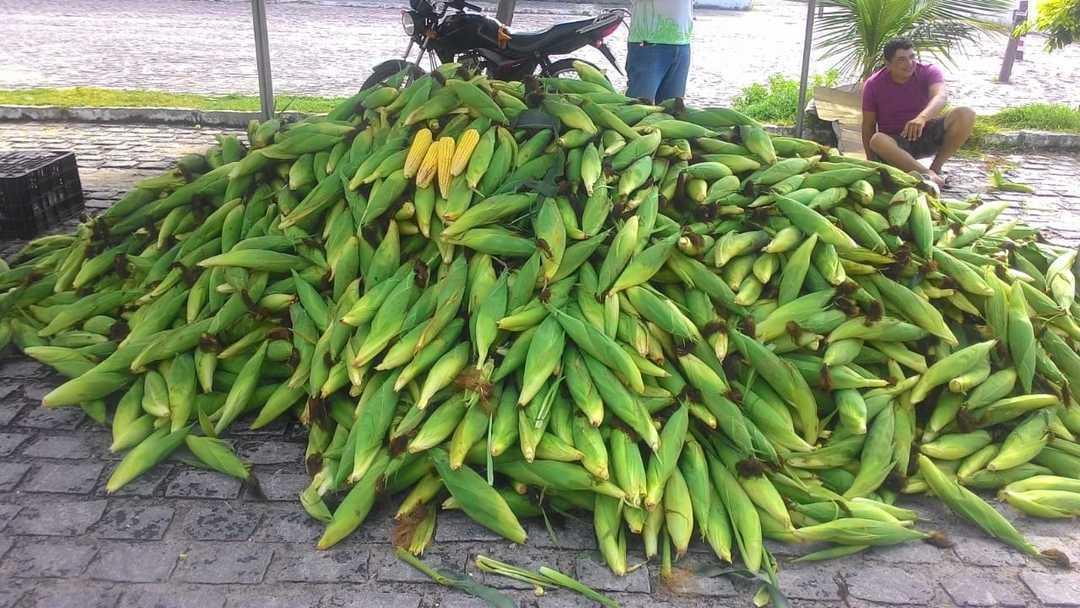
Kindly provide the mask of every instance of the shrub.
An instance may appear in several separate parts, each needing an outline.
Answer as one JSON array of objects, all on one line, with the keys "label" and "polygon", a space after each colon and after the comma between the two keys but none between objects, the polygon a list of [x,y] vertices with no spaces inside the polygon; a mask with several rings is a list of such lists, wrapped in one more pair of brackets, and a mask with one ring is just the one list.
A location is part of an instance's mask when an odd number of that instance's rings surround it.
[{"label": "shrub", "polygon": [[[799,81],[778,74],[769,77],[766,84],[756,83],[744,88],[738,97],[733,100],[733,107],[759,121],[774,124],[791,124],[795,122],[798,111],[798,99]],[[835,86],[839,78],[839,73],[834,69],[823,75],[814,75],[808,93],[808,102],[812,95],[812,87],[817,86]]]}]

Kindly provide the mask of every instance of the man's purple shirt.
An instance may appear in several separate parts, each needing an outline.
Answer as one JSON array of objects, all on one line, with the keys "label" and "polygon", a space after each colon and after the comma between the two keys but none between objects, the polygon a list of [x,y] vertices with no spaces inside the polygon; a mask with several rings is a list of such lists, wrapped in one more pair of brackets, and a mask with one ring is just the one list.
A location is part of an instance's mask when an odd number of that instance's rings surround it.
[{"label": "man's purple shirt", "polygon": [[909,80],[902,84],[896,83],[891,77],[887,68],[882,68],[869,77],[864,84],[862,96],[862,111],[876,113],[878,131],[891,135],[899,135],[908,121],[916,117],[928,104],[931,98],[930,86],[944,81],[943,75],[939,68],[931,64],[916,63],[915,72]]}]

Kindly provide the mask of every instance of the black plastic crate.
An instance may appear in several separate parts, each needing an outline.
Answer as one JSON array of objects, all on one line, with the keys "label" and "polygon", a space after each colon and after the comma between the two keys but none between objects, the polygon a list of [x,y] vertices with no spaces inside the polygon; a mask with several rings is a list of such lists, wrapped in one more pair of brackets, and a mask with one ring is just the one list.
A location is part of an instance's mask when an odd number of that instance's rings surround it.
[{"label": "black plastic crate", "polygon": [[67,151],[14,151],[0,153],[0,237],[29,239],[84,210],[84,199],[75,154]]}]

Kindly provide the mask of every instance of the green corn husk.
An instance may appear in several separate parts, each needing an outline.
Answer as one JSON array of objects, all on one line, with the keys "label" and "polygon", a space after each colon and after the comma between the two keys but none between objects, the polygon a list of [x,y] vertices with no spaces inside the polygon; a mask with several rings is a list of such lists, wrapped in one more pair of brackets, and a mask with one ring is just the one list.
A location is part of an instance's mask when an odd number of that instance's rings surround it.
[{"label": "green corn husk", "polygon": [[[601,554],[618,575],[639,564],[630,534],[639,534],[668,581],[696,531],[722,561],[737,561],[775,586],[775,563],[762,541],[834,543],[806,560],[852,554],[868,546],[940,538],[913,530],[914,513],[892,504],[908,493],[928,493],[1029,554],[1035,551],[967,489],[1001,490],[1008,508],[1055,519],[1075,514],[1071,481],[1080,478],[1080,408],[1073,397],[1080,375],[1076,253],[1004,213],[1007,203],[946,200],[895,168],[834,153],[811,141],[772,136],[742,114],[722,108],[694,109],[675,99],[651,105],[615,93],[604,74],[576,62],[577,77],[508,82],[453,63],[413,79],[404,70],[348,98],[325,116],[251,124],[246,142],[232,135],[139,183],[110,210],[83,220],[70,233],[36,238],[0,264],[0,338],[68,379],[43,397],[45,407],[78,406],[92,421],[111,421],[111,451],[129,450],[106,485],[111,493],[185,445],[179,459],[239,478],[257,491],[257,479],[217,433],[300,421],[311,482],[299,495],[302,509],[326,526],[319,548],[339,543],[363,524],[379,495],[402,494],[396,542],[405,553],[421,553],[433,542],[439,500],[517,543],[526,541],[520,517],[592,517]],[[559,574],[533,572],[484,558],[481,566],[539,587],[564,586],[605,602]],[[560,123],[533,129],[533,106]],[[440,581],[486,592],[428,569]]]}]

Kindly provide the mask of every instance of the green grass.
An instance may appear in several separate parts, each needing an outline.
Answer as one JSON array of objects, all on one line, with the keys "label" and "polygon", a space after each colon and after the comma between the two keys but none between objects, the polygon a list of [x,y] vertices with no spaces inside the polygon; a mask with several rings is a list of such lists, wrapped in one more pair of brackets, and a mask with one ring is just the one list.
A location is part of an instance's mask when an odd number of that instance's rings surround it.
[{"label": "green grass", "polygon": [[[755,83],[743,89],[733,102],[733,108],[761,122],[779,125],[790,125],[795,123],[798,110],[798,98],[799,82],[779,74],[775,74],[769,77],[766,84]],[[808,100],[812,96],[813,86],[835,86],[840,75],[833,70],[824,75],[814,75],[811,85],[808,89]]]},{"label": "green grass", "polygon": [[[260,111],[260,101],[258,96],[230,95],[215,96],[143,90],[120,90],[91,87],[69,88],[39,88],[23,90],[0,90],[0,105],[82,107],[133,107],[176,108],[213,110]],[[294,111],[306,113],[325,113],[345,98],[332,98],[277,95],[275,101],[277,111]]]},{"label": "green grass", "polygon": [[980,151],[986,148],[1000,148],[1000,145],[991,144],[986,140],[989,135],[1010,131],[1025,130],[1034,130],[1064,133],[1080,133],[1080,110],[1061,104],[1032,103],[1005,109],[996,114],[977,117],[973,132],[964,149]]},{"label": "green grass", "polygon": [[1080,108],[1073,108],[1063,104],[1033,103],[1005,109],[996,114],[986,117],[984,121],[990,126],[1003,130],[1018,130],[1023,129],[1075,133],[1080,133]]}]

